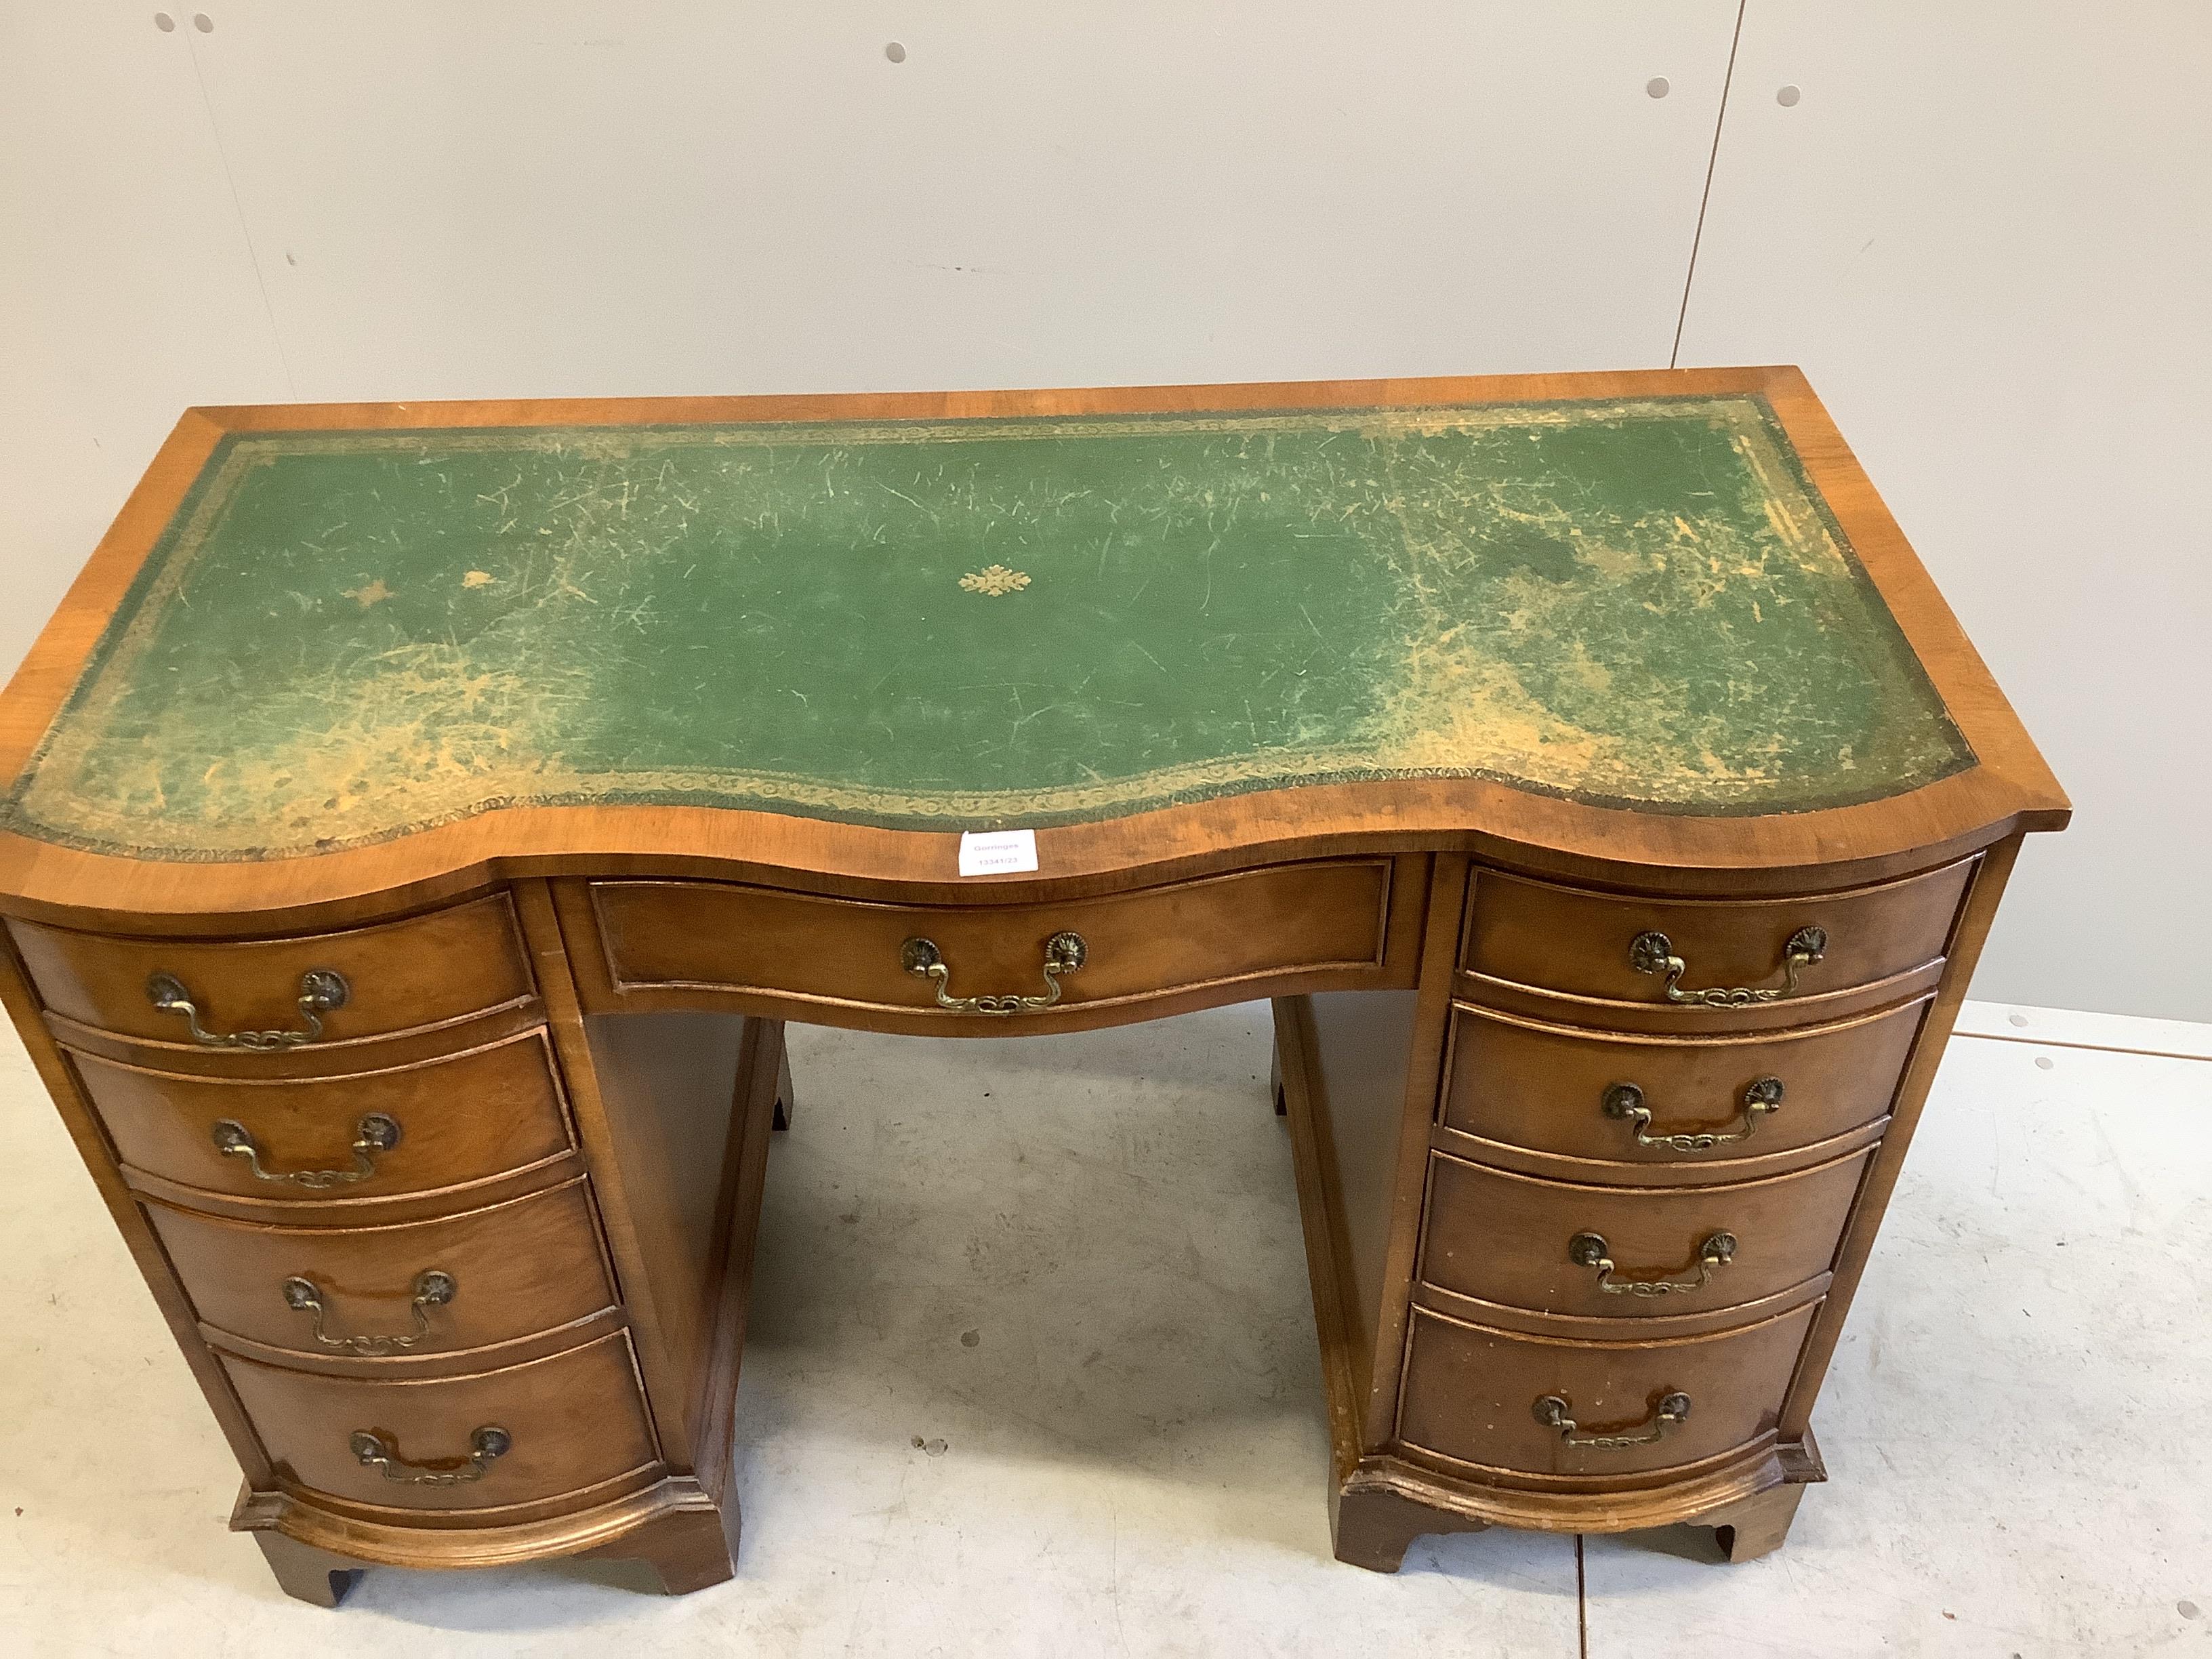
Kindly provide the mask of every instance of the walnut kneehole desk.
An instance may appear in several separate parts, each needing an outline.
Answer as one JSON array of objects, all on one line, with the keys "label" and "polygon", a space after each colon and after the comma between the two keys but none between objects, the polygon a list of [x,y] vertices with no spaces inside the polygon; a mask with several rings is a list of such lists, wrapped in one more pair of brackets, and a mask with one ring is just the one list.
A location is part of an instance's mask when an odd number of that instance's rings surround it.
[{"label": "walnut kneehole desk", "polygon": [[[1737,1559],[1777,1547],[1820,1462],[1808,1427],[1815,1395],[2021,838],[2065,823],[2067,802],[1814,396],[1794,369],[854,398],[246,408],[187,413],[0,702],[0,992],[244,1470],[235,1515],[292,1594],[331,1603],[362,1565],[467,1566],[573,1553],[643,1557],[672,1592],[729,1577],[737,1548],[732,1409],[769,1136],[792,1107],[784,1020],[959,1036],[1079,1030],[1269,996],[1324,1360],[1336,1553],[1387,1571],[1416,1534],[1496,1524],[1585,1531],[1702,1522]],[[962,878],[960,831],[1033,828],[1035,873]]]}]

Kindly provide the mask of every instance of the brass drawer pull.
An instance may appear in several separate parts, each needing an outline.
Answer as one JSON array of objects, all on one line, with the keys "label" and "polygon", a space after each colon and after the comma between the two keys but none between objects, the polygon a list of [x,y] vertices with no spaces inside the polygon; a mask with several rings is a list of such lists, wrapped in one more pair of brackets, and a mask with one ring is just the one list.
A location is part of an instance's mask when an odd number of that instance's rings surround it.
[{"label": "brass drawer pull", "polygon": [[321,1014],[344,1006],[350,995],[348,981],[335,970],[314,969],[302,975],[297,1004],[306,1024],[303,1030],[243,1030],[228,1033],[210,1032],[201,1024],[198,1006],[182,981],[166,972],[156,972],[147,981],[147,994],[155,1009],[185,1017],[192,1039],[202,1046],[264,1051],[282,1050],[313,1042],[323,1036]]},{"label": "brass drawer pull", "polygon": [[1653,1409],[1648,1431],[1633,1434],[1580,1434],[1568,1401],[1556,1395],[1543,1395],[1534,1403],[1534,1414],[1539,1422],[1558,1430],[1564,1445],[1589,1449],[1620,1449],[1655,1444],[1662,1440],[1668,1428],[1687,1420],[1692,1404],[1686,1393],[1669,1392],[1657,1401]]},{"label": "brass drawer pull", "polygon": [[907,973],[933,981],[936,1005],[957,1012],[1007,1016],[1041,1011],[1056,1005],[1061,999],[1061,976],[1079,971],[1087,958],[1087,945],[1079,933],[1063,930],[1045,941],[1042,972],[1049,990],[1043,995],[980,995],[954,998],[948,992],[950,969],[937,945],[927,938],[908,938],[902,945],[901,960]]},{"label": "brass drawer pull", "polygon": [[376,1173],[375,1153],[392,1150],[401,1139],[401,1127],[396,1120],[382,1113],[370,1113],[358,1121],[350,1149],[356,1161],[354,1169],[273,1171],[262,1167],[259,1148],[246,1127],[234,1120],[218,1120],[212,1127],[212,1141],[222,1156],[244,1158],[256,1180],[274,1183],[289,1183],[316,1191],[362,1181]]},{"label": "brass drawer pull", "polygon": [[430,1333],[427,1310],[452,1303],[458,1287],[452,1275],[435,1268],[424,1271],[416,1279],[410,1308],[415,1329],[406,1334],[333,1337],[325,1332],[325,1312],[319,1287],[306,1277],[295,1276],[284,1279],[280,1290],[288,1308],[312,1313],[312,1334],[317,1344],[374,1358],[411,1346]]},{"label": "brass drawer pull", "polygon": [[1716,1270],[1730,1263],[1738,1247],[1735,1236],[1723,1231],[1712,1233],[1699,1244],[1694,1279],[1614,1279],[1617,1268],[1610,1255],[1610,1246],[1601,1235],[1587,1231],[1576,1234],[1569,1243],[1569,1257],[1576,1265],[1595,1269],[1597,1289],[1607,1295],[1630,1295],[1646,1298],[1698,1291],[1711,1283]]},{"label": "brass drawer pull", "polygon": [[491,1463],[511,1449],[512,1437],[503,1428],[488,1425],[474,1431],[471,1437],[471,1450],[465,1463],[445,1467],[427,1467],[403,1462],[392,1442],[374,1431],[356,1431],[349,1438],[350,1449],[364,1467],[378,1468],[386,1480],[405,1484],[444,1486],[481,1480]]},{"label": "brass drawer pull", "polygon": [[1688,969],[1686,961],[1675,954],[1669,936],[1656,930],[1638,933],[1630,946],[1630,963],[1636,971],[1649,975],[1665,975],[1665,1000],[1676,1005],[1723,1007],[1741,1007],[1776,1001],[1796,993],[1801,969],[1822,961],[1828,939],[1823,928],[1807,926],[1794,932],[1786,942],[1783,968],[1785,981],[1780,988],[1716,988],[1684,991],[1679,982]]},{"label": "brass drawer pull", "polygon": [[1608,1117],[1628,1121],[1637,1146],[1695,1153],[1746,1140],[1753,1134],[1763,1115],[1778,1110],[1785,1096],[1784,1086],[1779,1079],[1771,1076],[1758,1079],[1746,1088],[1741,1097],[1741,1127],[1716,1131],[1650,1134],[1652,1115],[1640,1087],[1630,1082],[1611,1085],[1602,1096],[1602,1109]]}]

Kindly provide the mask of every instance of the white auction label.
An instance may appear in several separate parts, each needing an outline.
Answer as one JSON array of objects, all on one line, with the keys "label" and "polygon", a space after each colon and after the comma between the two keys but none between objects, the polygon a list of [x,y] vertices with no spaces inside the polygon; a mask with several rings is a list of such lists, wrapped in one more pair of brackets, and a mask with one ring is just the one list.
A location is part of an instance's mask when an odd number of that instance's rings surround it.
[{"label": "white auction label", "polygon": [[989,832],[963,832],[957,860],[959,872],[963,877],[1036,871],[1039,867],[1034,830],[1026,830]]}]

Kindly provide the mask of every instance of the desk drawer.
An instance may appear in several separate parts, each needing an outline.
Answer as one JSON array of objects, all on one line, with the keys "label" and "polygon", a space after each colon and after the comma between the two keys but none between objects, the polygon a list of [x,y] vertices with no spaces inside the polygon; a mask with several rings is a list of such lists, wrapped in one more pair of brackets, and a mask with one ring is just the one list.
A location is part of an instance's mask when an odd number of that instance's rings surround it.
[{"label": "desk drawer", "polygon": [[1443,1121],[1447,1127],[1490,1140],[1546,1153],[1635,1164],[1711,1164],[1808,1146],[1869,1124],[1887,1113],[1928,1003],[1924,997],[1863,1018],[1754,1036],[1708,1037],[1639,1036],[1556,1027],[1467,1005],[1455,1007]]},{"label": "desk drawer", "polygon": [[266,1346],[318,1356],[376,1358],[442,1355],[484,1347],[557,1328],[613,1307],[617,1300],[603,1257],[588,1188],[581,1177],[551,1190],[501,1205],[431,1221],[369,1228],[275,1227],[231,1221],[149,1202],[146,1210],[201,1320],[217,1329]]},{"label": "desk drawer", "polygon": [[374,1200],[459,1187],[542,1162],[570,1150],[572,1139],[543,1028],[533,1028],[500,1042],[411,1066],[335,1078],[238,1081],[162,1073],[70,1050],[70,1059],[125,1166],[209,1193],[291,1203],[299,1223],[342,1221],[355,1205],[333,1206],[331,1200]]},{"label": "desk drawer", "polygon": [[[1721,1024],[1732,1007],[1764,1006],[1755,998],[1675,1003],[1669,994],[1668,957],[1680,963],[1677,994],[1735,990],[1782,993],[1773,1003],[1812,1005],[1931,965],[1942,959],[1973,860],[1970,860],[1886,885],[1784,899],[1691,900],[1648,898],[1582,890],[1481,871],[1475,877],[1463,957],[1468,971],[1504,985],[1613,1004],[1678,1006],[1683,1014]],[[1794,949],[1799,952],[1796,988],[1785,992]],[[1804,960],[1804,952],[1817,946],[1818,960]]]},{"label": "desk drawer", "polygon": [[[534,989],[508,899],[502,893],[404,921],[341,932],[283,939],[220,942],[105,938],[15,920],[8,923],[46,1007],[66,1019],[136,1041],[189,1049],[277,1046],[312,1048],[448,1022],[527,998]],[[285,1034],[268,1042],[245,1046],[223,1041],[241,1033]],[[343,981],[343,1000],[332,1006],[331,981],[309,976],[332,975]],[[294,1042],[319,1026],[311,1041]]]},{"label": "desk drawer", "polygon": [[[1523,1336],[1461,1322],[1415,1308],[1401,1409],[1400,1437],[1410,1449],[1465,1464],[1527,1474],[1603,1479],[1698,1463],[1746,1446],[1774,1428],[1817,1300],[1754,1325],[1675,1340],[1597,1343]],[[1627,1443],[1581,1444],[1595,1437]]]},{"label": "desk drawer", "polygon": [[652,1466],[658,1457],[626,1334],[619,1332],[556,1356],[495,1370],[437,1380],[366,1380],[297,1372],[225,1354],[222,1362],[279,1475],[288,1483],[367,1506],[446,1511],[495,1510],[578,1492]]},{"label": "desk drawer", "polygon": [[1385,961],[1393,864],[1382,859],[1306,863],[1225,875],[1131,892],[1036,905],[902,906],[812,896],[769,889],[700,882],[609,881],[589,888],[611,981],[618,991],[700,988],[738,991],[858,1010],[888,1010],[939,1023],[968,1023],[962,1012],[939,1006],[932,979],[912,970],[908,940],[927,940],[944,969],[944,993],[953,998],[1048,998],[1054,988],[1044,969],[1052,940],[1073,933],[1083,942],[1081,967],[1059,974],[1059,1007],[1070,1012],[1322,970],[1376,977]]},{"label": "desk drawer", "polygon": [[1694,1188],[1618,1188],[1572,1184],[1514,1174],[1439,1154],[1431,1157],[1420,1277],[1439,1288],[1483,1301],[1546,1314],[1632,1318],[1723,1310],[1787,1291],[1828,1270],[1871,1150],[1793,1174],[1759,1181]]}]

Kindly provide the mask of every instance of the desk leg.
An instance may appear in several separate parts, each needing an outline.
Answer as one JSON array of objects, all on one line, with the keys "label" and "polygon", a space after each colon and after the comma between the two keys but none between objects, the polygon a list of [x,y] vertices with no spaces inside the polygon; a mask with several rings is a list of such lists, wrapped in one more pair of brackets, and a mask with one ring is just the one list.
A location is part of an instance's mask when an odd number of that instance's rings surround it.
[{"label": "desk leg", "polygon": [[777,1089],[773,1109],[772,1128],[777,1131],[787,1131],[790,1128],[795,1109],[795,1097],[787,1049],[781,1048],[782,1022],[776,1022],[780,1050]]},{"label": "desk leg", "polygon": [[282,1533],[264,1529],[252,1534],[280,1587],[287,1595],[323,1607],[337,1607],[366,1569],[362,1563],[301,1542]]},{"label": "desk leg", "polygon": [[1407,1548],[1419,1537],[1458,1531],[1486,1530],[1487,1523],[1473,1518],[1451,1516],[1400,1494],[1382,1490],[1339,1491],[1332,1481],[1332,1540],[1336,1560],[1375,1571],[1393,1574],[1400,1571]]},{"label": "desk leg", "polygon": [[735,1541],[726,1539],[720,1527],[701,1527],[653,1541],[650,1549],[632,1549],[629,1553],[644,1560],[656,1573],[663,1594],[672,1596],[684,1595],[729,1581],[734,1575]]},{"label": "desk leg", "polygon": [[1741,1563],[1771,1553],[1784,1544],[1807,1486],[1793,1483],[1777,1486],[1723,1510],[1697,1517],[1692,1524],[1713,1527],[1723,1554],[1730,1563]]},{"label": "desk leg", "polygon": [[740,1516],[733,1470],[726,1476],[714,1508],[692,1507],[664,1515],[614,1544],[586,1553],[590,1558],[641,1561],[652,1569],[664,1595],[684,1595],[732,1580],[739,1545]]}]

